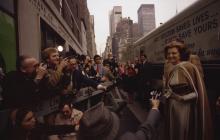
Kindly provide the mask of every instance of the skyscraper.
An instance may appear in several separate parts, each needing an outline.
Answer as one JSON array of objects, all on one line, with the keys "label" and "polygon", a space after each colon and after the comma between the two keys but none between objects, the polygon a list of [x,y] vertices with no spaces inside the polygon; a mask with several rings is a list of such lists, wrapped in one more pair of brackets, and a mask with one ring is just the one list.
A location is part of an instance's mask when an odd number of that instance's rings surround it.
[{"label": "skyscraper", "polygon": [[138,10],[138,23],[140,34],[143,35],[149,32],[153,29],[155,28],[155,11],[154,4],[142,4]]},{"label": "skyscraper", "polygon": [[110,34],[111,38],[116,31],[117,25],[120,21],[122,17],[122,7],[120,6],[114,6],[112,11],[110,13],[109,18],[110,24],[109,22],[110,30],[109,28]]}]

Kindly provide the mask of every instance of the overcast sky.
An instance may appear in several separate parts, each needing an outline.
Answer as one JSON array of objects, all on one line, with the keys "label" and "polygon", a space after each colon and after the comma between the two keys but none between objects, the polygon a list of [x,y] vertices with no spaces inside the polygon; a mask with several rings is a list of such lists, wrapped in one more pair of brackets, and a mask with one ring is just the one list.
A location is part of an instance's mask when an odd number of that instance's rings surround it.
[{"label": "overcast sky", "polygon": [[94,15],[95,21],[95,29],[96,41],[97,49],[98,55],[99,53],[104,51],[105,47],[106,40],[109,35],[109,12],[113,7],[114,6],[122,6],[122,17],[129,17],[134,21],[132,22],[137,22],[137,11],[141,4],[154,4],[155,6],[156,26],[158,26],[161,22],[163,23],[170,19],[171,18],[176,14],[176,9],[179,13],[181,11],[193,3],[198,0],[87,0],[89,10],[91,15]]}]

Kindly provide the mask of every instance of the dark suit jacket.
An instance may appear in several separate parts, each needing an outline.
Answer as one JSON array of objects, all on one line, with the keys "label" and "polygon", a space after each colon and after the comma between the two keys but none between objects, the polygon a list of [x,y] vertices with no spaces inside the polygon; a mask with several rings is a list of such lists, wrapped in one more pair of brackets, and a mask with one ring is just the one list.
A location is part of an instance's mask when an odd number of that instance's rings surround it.
[{"label": "dark suit jacket", "polygon": [[159,125],[160,114],[158,110],[156,110],[152,109],[149,113],[147,120],[142,124],[136,133],[134,133],[128,132],[123,135],[118,139],[120,140],[150,140],[155,136],[156,130],[157,125]]},{"label": "dark suit jacket", "polygon": [[23,73],[19,71],[13,71],[9,73],[8,73],[5,80],[4,85],[4,89],[3,93],[4,103],[7,108],[14,108],[34,106],[37,101],[36,100],[38,95],[37,95],[39,88],[38,90],[38,86],[33,80]]},{"label": "dark suit jacket", "polygon": [[148,62],[144,62],[144,64],[139,64],[138,72],[139,70],[138,75],[139,77],[142,82],[144,82],[144,83],[149,81],[150,79],[151,81],[152,75],[152,64]]},{"label": "dark suit jacket", "polygon": [[77,70],[74,70],[72,74],[73,86],[78,90],[84,86],[91,86],[95,88],[97,87],[98,83],[95,81],[90,79],[82,74],[81,71]]}]

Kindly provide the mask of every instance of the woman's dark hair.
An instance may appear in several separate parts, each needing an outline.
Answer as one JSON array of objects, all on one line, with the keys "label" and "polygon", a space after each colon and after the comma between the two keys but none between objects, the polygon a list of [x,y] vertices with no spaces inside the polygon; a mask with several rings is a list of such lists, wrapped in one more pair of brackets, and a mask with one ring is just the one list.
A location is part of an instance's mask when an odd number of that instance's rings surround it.
[{"label": "woman's dark hair", "polygon": [[173,48],[177,48],[178,52],[179,50],[180,55],[180,59],[181,61],[185,61],[189,60],[189,55],[190,57],[191,52],[186,46],[183,42],[180,42],[175,40],[173,41],[172,41],[166,45],[164,50],[165,54],[165,58],[167,59],[167,57],[168,49]]},{"label": "woman's dark hair", "polygon": [[33,111],[27,108],[22,108],[20,109],[19,109],[16,111],[15,124],[16,127],[21,127],[22,122],[27,114],[30,112],[31,112]]}]

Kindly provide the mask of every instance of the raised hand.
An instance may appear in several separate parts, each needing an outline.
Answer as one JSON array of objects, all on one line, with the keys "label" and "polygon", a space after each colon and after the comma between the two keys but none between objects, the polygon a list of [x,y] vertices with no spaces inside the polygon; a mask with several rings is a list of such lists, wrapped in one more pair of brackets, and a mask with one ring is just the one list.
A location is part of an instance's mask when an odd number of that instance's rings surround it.
[{"label": "raised hand", "polygon": [[44,65],[43,64],[42,62],[36,70],[36,75],[35,79],[42,80],[40,79],[44,79],[42,78],[49,72],[46,70],[46,66]]},{"label": "raised hand", "polygon": [[160,104],[159,96],[160,97],[161,96],[161,92],[159,92],[155,90],[156,91],[152,91],[149,93],[153,96],[152,97],[151,99],[152,109],[158,109]]}]

